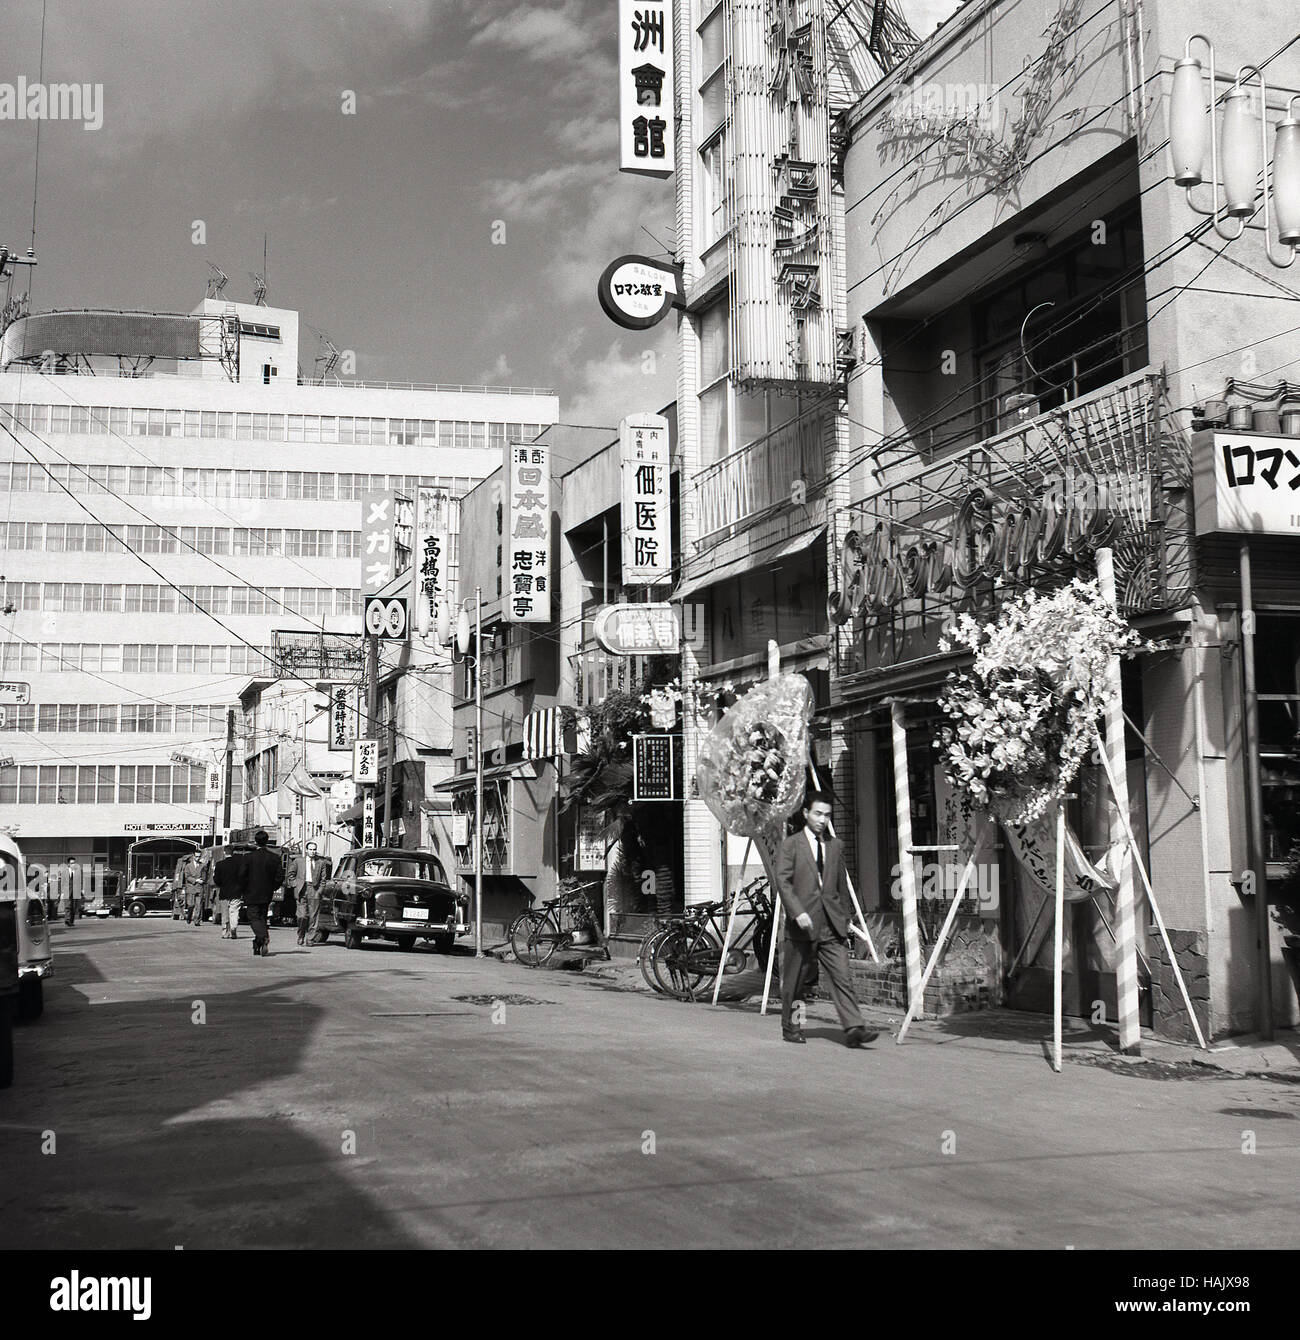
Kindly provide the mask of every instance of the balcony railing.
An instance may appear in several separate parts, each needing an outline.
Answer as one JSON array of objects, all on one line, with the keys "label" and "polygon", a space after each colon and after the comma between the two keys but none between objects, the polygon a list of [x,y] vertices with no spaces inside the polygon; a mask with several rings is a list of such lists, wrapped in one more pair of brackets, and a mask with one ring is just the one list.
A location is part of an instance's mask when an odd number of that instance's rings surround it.
[{"label": "balcony railing", "polygon": [[693,483],[699,543],[791,500],[794,482],[801,481],[809,493],[826,479],[824,431],[826,419],[819,414],[796,419],[697,473]]}]

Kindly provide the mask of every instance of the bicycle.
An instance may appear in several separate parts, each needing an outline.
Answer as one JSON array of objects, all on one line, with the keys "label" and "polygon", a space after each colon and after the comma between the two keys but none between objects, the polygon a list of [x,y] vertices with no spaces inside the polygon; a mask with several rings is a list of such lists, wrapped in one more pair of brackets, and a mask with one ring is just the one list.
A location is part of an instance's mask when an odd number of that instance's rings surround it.
[{"label": "bicycle", "polygon": [[773,908],[766,890],[766,880],[759,878],[734,894],[738,914],[748,914],[748,920],[728,945],[725,966],[722,962],[722,943],[732,906],[732,900],[696,905],[668,926],[647,948],[648,965],[661,992],[679,999],[694,1001],[701,985],[717,978],[720,965],[724,976],[739,974],[748,968],[751,949],[760,964],[766,961],[771,941]]},{"label": "bicycle", "polygon": [[[600,886],[593,882],[528,909],[519,915],[509,928],[508,939],[517,960],[526,966],[537,967],[549,961],[556,951],[575,947],[575,936],[580,929],[590,928],[595,935],[597,948],[608,958],[609,952],[600,928],[595,908],[586,891]],[[585,910],[580,914],[581,926],[575,911],[579,906]]]}]

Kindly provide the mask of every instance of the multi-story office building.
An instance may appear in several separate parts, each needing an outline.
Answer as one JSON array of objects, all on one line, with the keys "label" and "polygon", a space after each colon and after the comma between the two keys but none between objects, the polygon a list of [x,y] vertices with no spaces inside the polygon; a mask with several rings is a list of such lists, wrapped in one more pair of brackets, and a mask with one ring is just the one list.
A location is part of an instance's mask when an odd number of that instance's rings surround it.
[{"label": "multi-story office building", "polygon": [[[513,388],[408,385],[299,379],[296,312],[207,300],[190,316],[88,312],[33,315],[15,322],[0,337],[0,569],[6,613],[0,623],[0,677],[7,683],[0,754],[15,761],[0,771],[0,825],[15,829],[32,859],[121,862],[127,841],[142,834],[201,835],[211,831],[217,807],[206,799],[203,762],[224,751],[227,716],[250,677],[276,674],[271,656],[276,630],[357,635],[360,631],[360,499],[367,490],[437,485],[457,498],[498,465],[505,440],[533,435],[558,418],[558,400],[551,392]],[[235,768],[234,800],[241,800],[240,769]],[[345,677],[360,679],[359,655]]]}]

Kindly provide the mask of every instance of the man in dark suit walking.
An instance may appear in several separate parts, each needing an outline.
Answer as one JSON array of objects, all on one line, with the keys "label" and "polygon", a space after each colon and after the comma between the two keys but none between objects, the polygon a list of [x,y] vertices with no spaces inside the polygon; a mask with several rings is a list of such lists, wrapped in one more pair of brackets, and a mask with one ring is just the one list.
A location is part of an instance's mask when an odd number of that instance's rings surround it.
[{"label": "man in dark suit walking", "polygon": [[268,849],[269,838],[265,831],[259,830],[254,836],[255,846],[245,859],[245,866],[243,899],[254,938],[253,951],[255,956],[269,956],[269,929],[267,923],[267,910],[277,889],[283,885],[285,874],[279,855]]},{"label": "man in dark suit walking", "polygon": [[303,945],[308,930],[312,932],[311,944],[323,943],[323,938],[319,927],[321,891],[331,872],[331,863],[318,855],[316,843],[307,843],[302,865],[301,886],[297,892],[298,900],[298,943]]},{"label": "man in dark suit walking", "polygon": [[830,983],[832,997],[845,1034],[845,1045],[855,1048],[875,1039],[879,1033],[867,1030],[850,981],[847,943],[850,909],[847,879],[841,842],[827,834],[832,804],[825,794],[808,793],[803,807],[804,829],[784,839],[776,863],[777,888],[787,917],[781,967],[782,1033],[785,1042],[805,1043],[802,1027],[794,1022],[794,1002],[818,962]]}]

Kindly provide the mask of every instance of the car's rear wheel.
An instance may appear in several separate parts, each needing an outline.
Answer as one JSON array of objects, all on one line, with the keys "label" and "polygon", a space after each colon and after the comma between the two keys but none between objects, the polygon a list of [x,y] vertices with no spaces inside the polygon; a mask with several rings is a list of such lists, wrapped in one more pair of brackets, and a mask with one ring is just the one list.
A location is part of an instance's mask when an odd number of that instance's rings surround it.
[{"label": "car's rear wheel", "polygon": [[401,950],[411,950],[415,948],[416,944],[416,937],[412,935],[401,935],[396,938],[396,943]]},{"label": "car's rear wheel", "polygon": [[437,950],[443,953],[449,953],[453,951],[455,940],[454,935],[446,934],[433,937],[433,941]]},{"label": "car's rear wheel", "polygon": [[43,982],[40,977],[27,976],[20,979],[17,1003],[17,1017],[21,1020],[34,1020],[40,1017],[43,1012]]},{"label": "car's rear wheel", "polygon": [[354,924],[349,924],[346,929],[344,942],[347,949],[358,949],[362,946],[364,939]]},{"label": "car's rear wheel", "polygon": [[[139,900],[132,901],[128,908],[128,915],[132,917],[143,917],[146,913],[147,909],[145,903]],[[173,913],[174,918],[179,918],[179,913]]]}]

